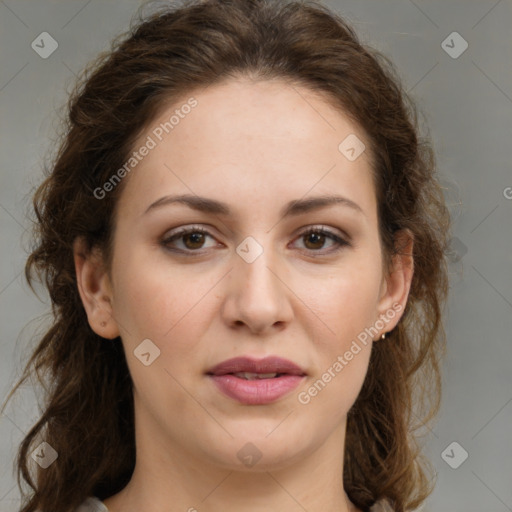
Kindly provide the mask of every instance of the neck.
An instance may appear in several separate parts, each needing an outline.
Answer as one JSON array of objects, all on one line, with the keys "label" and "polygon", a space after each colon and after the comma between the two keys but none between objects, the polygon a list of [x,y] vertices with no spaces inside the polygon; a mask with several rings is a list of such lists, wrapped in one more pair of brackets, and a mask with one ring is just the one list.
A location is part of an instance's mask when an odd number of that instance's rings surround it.
[{"label": "neck", "polygon": [[264,464],[264,456],[255,466],[242,469],[229,467],[223,468],[207,459],[188,452],[178,443],[168,442],[163,450],[162,443],[156,443],[157,436],[147,436],[137,435],[137,462],[130,482],[122,491],[104,501],[110,512],[172,512],[180,510],[190,512],[266,512],[271,509],[286,512],[306,511],[311,512],[360,512],[349,500],[343,488],[343,453],[345,429],[345,423],[342,428],[333,431],[323,445],[313,448],[309,454],[295,454],[295,462]]}]

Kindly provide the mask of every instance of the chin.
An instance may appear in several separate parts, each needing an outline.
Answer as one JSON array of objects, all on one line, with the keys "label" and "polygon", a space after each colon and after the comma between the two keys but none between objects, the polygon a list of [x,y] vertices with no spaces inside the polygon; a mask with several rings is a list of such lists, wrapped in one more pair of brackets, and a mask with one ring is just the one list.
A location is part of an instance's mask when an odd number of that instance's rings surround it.
[{"label": "chin", "polygon": [[227,470],[247,472],[256,472],[275,471],[287,468],[305,457],[307,453],[314,450],[313,445],[301,447],[296,440],[286,436],[286,443],[280,438],[271,439],[262,435],[253,437],[245,435],[236,439],[230,440],[229,446],[218,447],[214,454],[210,451],[208,455],[214,464]]}]

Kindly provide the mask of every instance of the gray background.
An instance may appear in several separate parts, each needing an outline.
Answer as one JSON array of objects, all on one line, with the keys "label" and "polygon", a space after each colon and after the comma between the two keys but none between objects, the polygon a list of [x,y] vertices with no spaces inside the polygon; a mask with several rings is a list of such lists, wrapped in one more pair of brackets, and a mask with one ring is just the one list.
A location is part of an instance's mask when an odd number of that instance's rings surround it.
[{"label": "gray background", "polygon": [[[510,152],[512,128],[512,2],[508,0],[365,0],[339,1],[324,2],[352,22],[363,41],[383,51],[395,61],[406,86],[424,114],[432,135],[453,219],[453,236],[450,268],[451,293],[447,309],[448,354],[443,364],[444,396],[439,420],[424,439],[425,451],[437,470],[437,485],[424,510],[435,512],[512,512],[512,393],[510,365],[512,361],[512,221],[512,161]],[[1,321],[0,400],[6,396],[36,340],[35,334],[43,332],[50,307],[42,288],[39,301],[30,291],[21,273],[29,245],[27,212],[34,186],[41,180],[41,161],[52,147],[57,121],[56,110],[62,105],[78,71],[100,51],[107,49],[111,38],[126,28],[140,1],[42,1],[0,0],[0,142],[1,146],[0,191],[1,262],[0,267],[0,317]],[[11,402],[0,422],[0,512],[16,510],[18,494],[11,463],[17,446],[36,414],[33,391],[29,385]],[[30,45],[45,30],[58,42],[58,48],[47,60],[40,57]],[[458,58],[452,58],[440,44],[456,30],[470,45]],[[449,466],[460,462],[465,449],[469,456],[456,470]],[[447,42],[458,51],[459,41]]]}]

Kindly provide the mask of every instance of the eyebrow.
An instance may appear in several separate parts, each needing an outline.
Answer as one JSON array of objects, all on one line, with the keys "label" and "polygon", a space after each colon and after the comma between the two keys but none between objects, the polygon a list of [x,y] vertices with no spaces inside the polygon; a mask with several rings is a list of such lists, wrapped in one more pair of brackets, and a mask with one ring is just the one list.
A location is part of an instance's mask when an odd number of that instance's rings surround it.
[{"label": "eyebrow", "polygon": [[[295,216],[333,205],[340,205],[348,207],[361,214],[365,215],[362,209],[358,204],[351,200],[342,196],[336,195],[323,195],[305,199],[295,200],[291,201],[284,206],[279,215],[284,218],[286,217]],[[227,204],[210,198],[202,197],[196,195],[184,194],[185,195],[164,196],[152,203],[146,210],[143,215],[150,211],[170,204],[177,203],[184,204],[190,208],[202,212],[217,215],[229,216],[232,212]]]}]

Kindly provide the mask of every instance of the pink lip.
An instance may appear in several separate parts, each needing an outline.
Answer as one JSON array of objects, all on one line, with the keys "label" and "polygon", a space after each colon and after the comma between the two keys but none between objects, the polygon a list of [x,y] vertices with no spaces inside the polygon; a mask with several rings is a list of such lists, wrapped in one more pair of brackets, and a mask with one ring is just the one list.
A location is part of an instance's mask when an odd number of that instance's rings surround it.
[{"label": "pink lip", "polygon": [[[206,372],[217,386],[219,390],[229,397],[247,405],[261,405],[274,402],[298,386],[307,374],[297,365],[285,359],[277,357],[268,357],[258,360],[247,357],[239,357],[222,362]],[[247,380],[231,374],[239,372],[260,373],[278,373],[283,375],[268,379]]]}]

